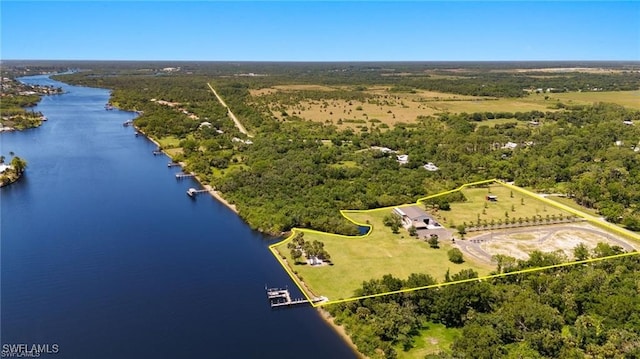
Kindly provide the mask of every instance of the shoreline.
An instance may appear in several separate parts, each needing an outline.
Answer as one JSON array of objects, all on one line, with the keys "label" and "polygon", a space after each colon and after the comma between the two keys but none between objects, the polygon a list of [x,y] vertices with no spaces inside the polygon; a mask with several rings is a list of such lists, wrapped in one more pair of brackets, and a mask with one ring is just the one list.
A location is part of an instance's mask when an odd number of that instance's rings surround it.
[{"label": "shoreline", "polygon": [[[316,308],[318,314],[323,321],[350,347],[357,358],[368,358],[359,352],[357,347],[349,335],[348,335],[344,326],[336,324],[335,319],[328,311],[320,307]],[[195,180],[205,189],[207,189],[209,194],[215,199],[238,215],[240,214],[235,205],[230,203],[217,191],[210,184],[204,184],[201,178],[196,173]],[[135,129],[153,143],[159,148],[163,147],[158,142],[142,131],[134,124]],[[173,158],[161,148],[162,153],[171,159]],[[180,162],[181,168],[184,168],[184,163]],[[306,290],[310,291],[306,286],[305,287]]]},{"label": "shoreline", "polygon": [[[334,331],[353,351],[357,358],[368,358],[360,352],[355,344],[347,333],[345,327],[336,323],[335,324],[335,319],[328,311],[321,307],[316,307],[317,312],[325,323],[331,327]],[[284,269],[288,272],[296,276],[296,278],[291,278],[292,280],[300,285],[300,289],[304,291],[306,296],[315,296],[312,290],[308,287],[304,281],[300,280],[294,270],[286,259],[283,258],[281,262],[288,267]],[[282,257],[282,255],[278,249],[274,248],[274,255]]]},{"label": "shoreline", "polygon": [[358,348],[347,333],[345,327],[341,325],[335,324],[335,318],[326,310],[320,307],[316,308],[318,313],[324,322],[331,327],[334,332],[352,349],[357,358],[368,358],[358,351]]},{"label": "shoreline", "polygon": [[[358,351],[357,347],[346,332],[346,329],[342,326],[335,323],[335,319],[329,312],[319,306],[316,310],[316,312],[325,324],[329,326],[352,351],[355,357],[360,358],[368,358]],[[211,185],[204,183],[200,175],[196,174],[194,177],[197,182],[216,200],[231,210],[237,215],[240,216],[239,212],[235,204],[231,203],[224,198],[221,192],[218,191]],[[172,156],[167,153],[162,147],[158,141],[137,127],[134,121],[132,128],[158,147],[163,154],[173,161]],[[22,173],[14,180],[4,185],[5,186],[15,182],[21,178],[24,173]],[[122,111],[128,111],[115,106],[112,108]],[[184,162],[180,162],[180,166],[184,170],[185,164]],[[138,117],[141,113],[137,111],[132,111],[138,115],[134,119]],[[281,233],[280,235],[285,235],[285,233]]]},{"label": "shoreline", "polygon": [[[366,357],[360,352],[355,344],[347,333],[345,327],[335,323],[335,318],[326,310],[318,306],[316,310],[321,319],[330,327],[353,352],[356,357],[361,359]],[[225,199],[220,192],[216,191],[210,184],[204,184],[198,173],[194,177],[197,182],[205,189],[207,189],[209,194],[215,199],[239,216],[239,212],[234,204],[232,204]],[[163,149],[159,142],[138,128],[134,122],[133,126],[135,130],[156,145],[162,152],[164,154],[172,160],[174,159]],[[184,162],[179,162],[181,168],[184,168]],[[310,289],[305,286],[305,289],[310,292]]]},{"label": "shoreline", "polygon": [[[202,187],[207,190],[210,195],[215,199],[238,215],[240,214],[235,205],[226,200],[219,191],[215,190],[213,186],[204,183],[198,174],[193,177],[200,185]],[[133,126],[135,130],[157,146],[161,151],[165,155],[173,161],[173,158],[163,149],[159,142],[143,131],[138,128],[134,122]],[[184,163],[180,161],[180,167],[184,170]]]},{"label": "shoreline", "polygon": [[17,176],[7,176],[8,180],[8,182],[0,182],[0,188],[2,188],[10,185],[17,182],[24,174],[24,172],[17,174]]}]

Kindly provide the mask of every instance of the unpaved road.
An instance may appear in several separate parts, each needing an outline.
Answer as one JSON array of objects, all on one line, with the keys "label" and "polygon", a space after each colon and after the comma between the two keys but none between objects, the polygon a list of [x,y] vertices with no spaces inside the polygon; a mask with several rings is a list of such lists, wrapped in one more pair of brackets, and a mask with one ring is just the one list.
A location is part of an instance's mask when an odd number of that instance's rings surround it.
[{"label": "unpaved road", "polygon": [[213,87],[208,83],[207,84],[208,86],[213,93],[216,97],[223,107],[227,109],[227,113],[228,115],[234,122],[239,131],[249,137],[253,137],[254,136],[250,135],[246,129],[233,113],[223,100],[217,93]]},{"label": "unpaved road", "polygon": [[577,243],[583,243],[592,249],[599,241],[622,247],[625,251],[630,251],[640,246],[635,242],[623,239],[604,230],[585,224],[565,225],[540,226],[518,229],[506,229],[493,231],[463,240],[457,240],[456,244],[465,255],[479,260],[486,263],[491,263],[492,256],[496,254],[504,254],[520,259],[527,259],[529,251],[538,250],[545,252],[561,250],[570,258]]}]

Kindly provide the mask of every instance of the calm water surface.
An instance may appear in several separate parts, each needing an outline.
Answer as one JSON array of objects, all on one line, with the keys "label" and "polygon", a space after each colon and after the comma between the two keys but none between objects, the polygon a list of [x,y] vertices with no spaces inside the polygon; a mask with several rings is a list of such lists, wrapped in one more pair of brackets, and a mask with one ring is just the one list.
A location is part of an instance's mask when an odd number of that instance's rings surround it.
[{"label": "calm water surface", "polygon": [[50,119],[39,129],[0,134],[0,153],[9,157],[9,150],[28,161],[27,174],[18,182],[0,190],[1,344],[59,344],[59,353],[40,356],[55,358],[352,358],[354,354],[312,308],[270,310],[264,290],[265,285],[294,287],[267,248],[272,241],[253,231],[232,212],[209,196],[202,195],[193,201],[186,196],[186,189],[198,186],[190,180],[177,181],[173,175],[180,170],[167,168],[168,157],[151,155],[155,145],[142,137],[136,138],[131,128],[122,127],[122,123],[135,117],[133,113],[103,110],[110,94],[107,90],[69,86],[40,75],[21,79],[26,83],[60,85],[68,92],[64,95],[44,97],[36,109]]}]

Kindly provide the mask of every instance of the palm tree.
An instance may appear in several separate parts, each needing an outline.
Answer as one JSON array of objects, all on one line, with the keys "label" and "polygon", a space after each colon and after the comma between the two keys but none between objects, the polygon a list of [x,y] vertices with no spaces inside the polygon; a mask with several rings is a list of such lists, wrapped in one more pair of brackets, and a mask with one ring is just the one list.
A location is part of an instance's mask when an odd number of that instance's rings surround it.
[{"label": "palm tree", "polygon": [[17,156],[12,159],[11,164],[11,165],[15,171],[19,174],[23,173],[27,166],[27,165],[26,161]]}]

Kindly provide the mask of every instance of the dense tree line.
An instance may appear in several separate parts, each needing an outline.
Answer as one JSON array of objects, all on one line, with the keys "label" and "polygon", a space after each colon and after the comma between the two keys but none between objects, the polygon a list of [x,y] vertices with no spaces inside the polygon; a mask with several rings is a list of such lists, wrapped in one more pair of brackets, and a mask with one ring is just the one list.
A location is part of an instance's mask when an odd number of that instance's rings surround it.
[{"label": "dense tree line", "polygon": [[[480,63],[343,63],[231,63],[165,62],[99,63],[67,63],[68,68],[85,68],[92,66],[99,82],[104,81],[103,86],[109,86],[109,77],[116,77],[123,74],[130,78],[165,78],[174,80],[178,78],[222,78],[254,88],[261,88],[281,84],[320,84],[334,86],[357,86],[385,85],[398,88],[427,90],[468,95],[504,97],[521,97],[527,94],[522,90],[551,89],[555,91],[605,91],[634,90],[640,88],[640,75],[637,64],[585,63],[532,63],[528,65],[523,63],[488,62]],[[578,72],[562,72],[548,73],[535,70],[547,66],[568,67],[597,66],[603,68],[613,68],[623,72],[600,73]],[[73,81],[86,81],[86,74],[81,73]],[[179,68],[179,72],[168,72],[161,70],[167,67]],[[531,69],[525,72],[504,71],[523,68]]]},{"label": "dense tree line", "polygon": [[[538,358],[637,357],[640,353],[640,298],[637,294],[637,283],[640,278],[640,259],[637,255],[588,264],[560,268],[527,274],[518,274],[488,281],[474,281],[432,289],[366,299],[329,306],[329,310],[339,323],[344,325],[360,351],[373,358],[392,358],[397,355],[396,348],[410,349],[419,330],[429,327],[433,323],[441,323],[449,327],[463,329],[449,350],[429,357],[435,358]],[[435,284],[435,280],[426,274],[413,274],[406,279],[395,278],[389,275],[365,282],[355,295],[365,295]],[[534,252],[528,260],[513,261],[515,270],[559,263],[567,259],[557,254]],[[588,256],[599,257],[620,253],[622,249],[601,243]],[[478,277],[472,270],[464,270],[448,277],[447,282]]]},{"label": "dense tree line", "polygon": [[[290,114],[285,121],[274,120],[265,103],[253,98],[248,90],[280,84],[300,83],[349,84],[342,96],[358,96],[358,85],[391,84],[407,89],[422,88],[459,93],[483,91],[482,81],[493,81],[490,96],[518,96],[524,87],[557,87],[552,81],[564,81],[564,89],[586,81],[600,88],[615,83],[637,88],[640,82],[636,75],[603,77],[587,74],[553,77],[533,82],[535,74],[516,76],[496,75],[481,66],[450,80],[431,78],[424,74],[401,79],[389,75],[385,66],[336,64],[296,65],[282,68],[270,63],[255,68],[243,64],[212,69],[198,65],[189,65],[190,75],[126,69],[127,76],[119,76],[120,72],[80,73],[65,77],[66,81],[113,89],[112,102],[121,108],[142,111],[135,125],[154,137],[176,136],[183,153],[175,156],[236,204],[241,216],[254,228],[277,233],[297,226],[347,234],[358,234],[358,228],[338,214],[340,209],[366,209],[412,202],[422,196],[486,178],[498,178],[541,191],[565,193],[584,206],[596,208],[608,220],[621,223],[631,229],[640,230],[640,153],[636,151],[640,140],[640,112],[607,103],[584,106],[557,105],[550,111],[445,114],[419,118],[413,123],[402,123],[388,129],[377,123],[366,123],[358,130],[340,130],[331,124],[309,122]],[[440,357],[638,357],[640,339],[637,290],[639,262],[637,256],[481,282],[474,282],[332,306],[329,311],[346,327],[361,352],[373,357],[395,357],[397,348],[410,348],[418,331],[434,322],[461,329],[463,334],[455,340],[450,353],[441,353]],[[404,280],[389,276],[364,282],[357,296],[432,284],[436,281],[426,274],[415,274]],[[534,252],[526,262],[504,257],[496,258],[500,272],[565,262],[559,255]],[[247,144],[206,85],[209,81],[254,136]],[[619,249],[601,245],[593,252],[577,249],[577,259],[618,253]],[[409,156],[408,164],[400,165],[394,154],[375,150],[371,146],[384,146]],[[150,99],[180,103],[180,107],[199,117],[197,121],[177,108],[157,104]],[[448,281],[477,277],[472,270],[446,276]],[[269,76],[233,76],[238,73],[274,70]],[[489,125],[484,121],[496,118],[514,119],[506,123]],[[441,198],[430,205],[445,206],[457,198]],[[431,161],[440,169],[430,173],[421,166]],[[321,98],[328,95],[307,91],[299,96]],[[516,148],[504,147],[507,142],[518,144]],[[199,126],[206,119],[212,127]]]},{"label": "dense tree line", "polygon": [[[411,202],[426,194],[455,187],[466,182],[496,177],[544,191],[565,193],[583,205],[595,208],[610,221],[622,223],[631,229],[639,229],[640,155],[634,148],[640,144],[640,128],[623,125],[623,121],[640,122],[640,112],[615,105],[568,106],[552,111],[443,114],[437,117],[419,117],[415,123],[397,125],[389,129],[372,122],[365,126],[368,131],[339,130],[333,125],[305,121],[291,114],[286,121],[273,120],[266,104],[258,102],[248,93],[251,87],[244,78],[208,78],[204,76],[154,76],[150,75],[91,77],[81,73],[67,76],[68,80],[114,88],[112,102],[123,108],[144,111],[135,124],[149,135],[159,138],[171,135],[179,138],[183,153],[175,159],[186,161],[189,170],[197,171],[238,207],[242,216],[254,228],[276,233],[298,226],[347,234],[357,234],[357,227],[339,216],[339,209],[366,209]],[[207,81],[213,85],[249,130],[256,135],[251,144],[232,141],[233,137],[243,138],[207,86]],[[370,146],[385,146],[409,155],[409,163],[400,166],[393,154],[370,150]],[[151,99],[175,102],[201,119],[196,121],[175,108],[161,105]],[[513,122],[487,126],[483,121],[495,118],[514,118]],[[426,172],[421,166],[428,162],[436,163],[440,171]],[[200,123],[205,120],[213,124],[212,128],[200,128]],[[515,149],[502,148],[508,141],[518,145]]]}]

